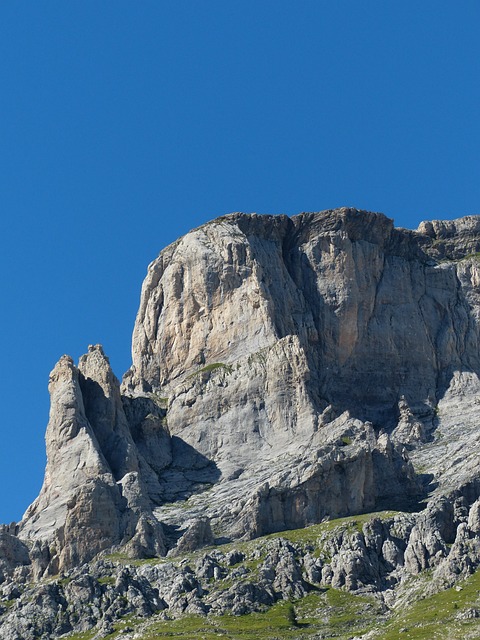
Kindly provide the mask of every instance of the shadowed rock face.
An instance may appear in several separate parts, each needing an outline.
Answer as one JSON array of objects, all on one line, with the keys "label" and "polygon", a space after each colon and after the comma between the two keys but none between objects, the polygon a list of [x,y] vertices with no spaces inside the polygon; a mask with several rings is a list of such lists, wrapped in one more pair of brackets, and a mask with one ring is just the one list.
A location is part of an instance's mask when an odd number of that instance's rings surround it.
[{"label": "shadowed rock face", "polygon": [[[121,545],[134,555],[163,554],[180,540],[191,547],[211,539],[248,538],[383,506],[409,508],[424,490],[411,465],[404,445],[427,479],[433,479],[440,491],[459,490],[479,474],[477,457],[471,446],[478,427],[479,355],[480,269],[474,254],[480,247],[478,217],[449,222],[422,223],[416,232],[396,228],[386,216],[349,208],[292,217],[230,214],[196,229],[165,249],[148,268],[133,336],[132,367],[125,375],[121,391],[100,346],[90,347],[77,366],[65,355],[51,374],[52,409],[46,437],[48,459],[44,487],[20,524],[20,537],[35,547],[35,570],[39,573],[77,564],[112,546]],[[434,435],[439,428],[453,434],[457,453],[446,460]]]}]

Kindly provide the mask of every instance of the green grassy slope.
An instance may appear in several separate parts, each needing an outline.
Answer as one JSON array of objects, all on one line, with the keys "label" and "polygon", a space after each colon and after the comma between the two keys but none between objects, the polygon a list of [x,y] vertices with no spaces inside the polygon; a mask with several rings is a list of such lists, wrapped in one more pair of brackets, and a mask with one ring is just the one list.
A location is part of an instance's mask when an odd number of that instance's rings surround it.
[{"label": "green grassy slope", "polygon": [[[429,584],[429,573],[412,579],[412,590],[403,592],[412,594],[410,599],[403,597],[395,609],[389,611],[375,596],[362,596],[327,587],[318,587],[302,599],[279,602],[265,611],[241,616],[226,615],[205,617],[190,615],[175,619],[165,619],[168,611],[148,619],[125,619],[118,623],[114,632],[107,637],[113,640],[133,637],[137,640],[151,640],[173,638],[180,640],[306,640],[325,638],[344,640],[360,639],[371,640],[461,640],[480,639],[480,570],[450,589],[428,596],[423,596]],[[338,527],[349,529],[361,529],[362,525],[373,517],[389,518],[393,516],[391,511],[340,519],[302,529],[274,534],[253,541],[223,546],[224,551],[231,546],[244,551],[259,549],[271,539],[281,537],[299,545],[316,543]],[[68,636],[70,640],[91,640],[95,635],[95,631]],[[254,574],[257,563],[249,563]],[[143,563],[164,561],[157,559],[151,561],[136,561]],[[126,558],[118,557],[118,562],[127,562]],[[193,560],[196,554],[191,554]]]}]

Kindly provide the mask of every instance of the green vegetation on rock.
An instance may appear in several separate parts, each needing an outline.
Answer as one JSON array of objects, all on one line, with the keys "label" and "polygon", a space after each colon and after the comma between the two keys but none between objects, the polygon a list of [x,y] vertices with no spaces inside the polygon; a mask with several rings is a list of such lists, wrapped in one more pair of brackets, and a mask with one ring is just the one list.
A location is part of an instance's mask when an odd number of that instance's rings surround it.
[{"label": "green vegetation on rock", "polygon": [[392,619],[374,636],[375,640],[430,640],[434,638],[446,640],[466,640],[480,637],[480,573],[478,569],[474,574],[461,583],[451,588],[413,602],[410,606],[394,612]]},{"label": "green vegetation on rock", "polygon": [[190,379],[196,376],[204,373],[208,373],[217,370],[223,370],[229,374],[233,371],[233,367],[224,363],[216,362],[205,366],[189,375],[186,379]]}]

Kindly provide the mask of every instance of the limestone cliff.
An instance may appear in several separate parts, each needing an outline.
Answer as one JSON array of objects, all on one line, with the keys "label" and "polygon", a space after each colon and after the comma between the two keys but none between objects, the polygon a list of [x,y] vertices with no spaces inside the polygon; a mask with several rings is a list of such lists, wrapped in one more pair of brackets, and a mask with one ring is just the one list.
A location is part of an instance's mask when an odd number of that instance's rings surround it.
[{"label": "limestone cliff", "polygon": [[[168,426],[177,446],[174,467],[169,470],[166,499],[173,502],[213,483],[205,501],[199,492],[183,505],[181,516],[197,517],[206,509],[220,535],[253,535],[314,522],[327,515],[338,515],[372,508],[373,504],[407,505],[421,489],[415,482],[402,445],[412,450],[432,440],[439,424],[439,404],[457,390],[476,416],[475,391],[479,372],[478,263],[471,253],[478,248],[478,219],[471,217],[448,223],[423,223],[417,232],[394,228],[393,222],[381,214],[342,209],[293,217],[231,214],[196,229],[163,251],[148,269],[133,337],[133,366],[124,379],[123,392],[134,396],[152,393],[168,399]],[[478,472],[474,453],[466,472],[457,456],[444,463],[453,466],[447,478],[437,463],[423,469],[437,473],[437,481],[457,488]],[[180,513],[174,504],[156,510],[159,518],[180,527]],[[471,419],[456,445],[466,450],[476,428]],[[191,485],[192,469],[198,470]]]},{"label": "limestone cliff", "polygon": [[[133,336],[131,367],[120,386],[100,345],[91,346],[76,366],[69,356],[61,357],[50,377],[51,412],[46,434],[47,466],[42,490],[19,524],[0,527],[0,634],[8,640],[41,640],[99,627],[97,638],[111,635],[120,619],[160,615],[246,613],[331,587],[375,594],[382,617],[388,608],[454,585],[480,566],[480,400],[480,216],[422,223],[417,231],[398,229],[383,215],[348,208],[292,217],[230,214],[197,228],[164,250],[148,268]],[[326,519],[381,510],[386,512],[330,526]],[[275,539],[247,542],[261,535],[309,526],[315,527]],[[169,555],[166,560],[124,567],[125,557],[143,558]],[[236,540],[236,546],[196,552],[199,548]],[[318,608],[320,619],[331,614],[331,607]]]},{"label": "limestone cliff", "polygon": [[155,541],[140,551],[151,555],[164,552],[163,539],[160,524],[150,515],[151,507],[147,487],[158,482],[156,475],[138,453],[122,405],[118,383],[101,348],[99,345],[90,347],[87,355],[83,356],[77,369],[69,356],[62,357],[52,372],[50,378],[51,412],[46,434],[47,464],[44,483],[38,498],[28,509],[21,524],[20,538],[35,542],[34,564],[37,576],[47,569],[50,574],[93,558],[99,551],[121,543],[135,545],[138,535],[142,536],[143,520],[150,518],[156,531]]},{"label": "limestone cliff", "polygon": [[[471,217],[452,222],[423,223],[417,232],[397,228],[383,215],[348,208],[292,217],[230,214],[194,230],[164,250],[148,268],[133,336],[132,366],[124,378],[121,391],[100,346],[92,347],[76,368],[67,356],[58,363],[51,376],[52,411],[47,433],[48,462],[43,490],[20,524],[20,538],[41,547],[36,556],[37,571],[53,571],[88,559],[99,551],[117,545],[139,555],[163,554],[183,537],[190,545],[214,539],[246,538],[318,522],[324,518],[363,512],[382,506],[409,508],[426,492],[433,475],[439,492],[458,491],[478,478],[477,455],[466,445],[476,434],[479,355],[480,269],[474,254],[480,246],[479,219]],[[456,434],[450,447],[463,447],[465,455],[438,462],[438,433],[441,427]],[[421,473],[415,474],[407,449]],[[210,531],[206,538],[193,532]]]}]

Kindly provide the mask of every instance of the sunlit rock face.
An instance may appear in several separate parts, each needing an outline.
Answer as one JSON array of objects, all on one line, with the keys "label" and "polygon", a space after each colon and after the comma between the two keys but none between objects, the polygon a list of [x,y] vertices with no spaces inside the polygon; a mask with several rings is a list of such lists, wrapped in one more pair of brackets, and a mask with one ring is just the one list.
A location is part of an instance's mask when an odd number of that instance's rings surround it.
[{"label": "sunlit rock face", "polygon": [[[52,573],[91,559],[100,551],[111,547],[135,538],[142,514],[150,512],[151,504],[148,492],[149,483],[158,484],[157,476],[138,453],[123,408],[118,383],[100,346],[90,346],[88,354],[82,357],[78,369],[69,356],[63,356],[51,373],[49,388],[51,399],[50,418],[46,433],[47,463],[43,487],[37,499],[28,509],[20,526],[20,538],[34,542],[43,549],[35,553],[34,566],[37,574]],[[158,538],[145,553],[164,552],[161,527],[154,518]]]},{"label": "sunlit rock face", "polygon": [[[480,270],[475,254],[480,248],[480,228],[476,216],[449,222],[424,222],[416,232],[397,228],[383,215],[346,208],[292,217],[231,214],[199,227],[165,249],[148,268],[133,335],[132,364],[120,388],[100,345],[90,347],[77,366],[65,355],[51,373],[50,388],[52,407],[46,436],[48,461],[43,489],[20,523],[20,538],[35,548],[33,567],[38,575],[78,564],[114,546],[134,556],[161,555],[188,541],[188,547],[234,538],[249,538],[380,507],[410,508],[435,484],[439,493],[471,486],[479,471],[474,445],[478,421]],[[453,436],[441,444],[436,435],[440,430]]]},{"label": "sunlit rock face", "polygon": [[[0,635],[7,640],[46,640],[72,633],[106,637],[116,632],[139,635],[157,627],[159,611],[170,620],[185,614],[199,616],[259,612],[280,600],[296,602],[312,590],[319,594],[332,587],[377,597],[379,619],[437,591],[456,585],[455,607],[459,582],[480,567],[480,399],[479,332],[480,304],[480,217],[422,223],[417,231],[398,229],[384,216],[346,208],[292,217],[230,214],[198,228],[165,249],[148,268],[133,336],[132,367],[118,383],[100,344],[91,346],[78,363],[63,355],[50,376],[51,412],[46,434],[47,464],[42,490],[19,524],[0,525]],[[332,613],[331,601],[318,598],[317,617],[324,623]],[[464,608],[455,615],[454,622],[479,617],[476,608]],[[373,606],[362,599],[360,619]],[[334,522],[323,521],[347,515],[356,517]],[[276,531],[279,535],[243,542]]]},{"label": "sunlit rock face", "polygon": [[214,520],[230,521],[226,531],[237,536],[243,526],[246,534],[308,523],[326,515],[354,512],[388,500],[405,503],[418,491],[402,447],[413,450],[430,439],[439,422],[438,403],[454,389],[464,394],[464,403],[472,406],[479,367],[478,285],[480,270],[473,252],[480,247],[478,218],[470,217],[451,222],[422,223],[417,231],[398,229],[383,214],[342,209],[293,217],[232,214],[197,228],[163,251],[148,268],[133,337],[133,366],[124,378],[123,392],[132,396],[153,393],[168,399],[168,423],[171,434],[181,443],[177,457],[178,493],[171,484],[169,500],[189,491],[180,469],[204,466],[203,482],[224,485],[218,492],[219,509],[209,508]]},{"label": "sunlit rock face", "polygon": [[[394,228],[392,221],[380,214],[343,209],[293,217],[231,214],[196,229],[163,251],[150,266],[143,288],[133,339],[133,368],[127,375],[123,388],[137,393],[174,388],[179,380],[206,366],[219,362],[240,369],[244,359],[274,347],[282,338],[297,365],[308,369],[307,393],[316,414],[330,403],[337,410],[351,410],[357,418],[369,418],[380,427],[397,418],[397,405],[401,398],[416,409],[436,406],[440,385],[447,385],[454,370],[478,370],[478,328],[472,302],[472,290],[477,286],[478,270],[475,262],[466,265],[435,262],[429,254],[452,254],[452,250],[440,251],[444,241],[434,235],[442,223],[422,223],[419,229],[431,229],[430,235]],[[461,240],[452,255],[475,248],[476,226],[467,218],[449,224],[450,234],[444,243],[448,248],[455,240],[454,229]],[[300,384],[306,376],[296,371]]]}]

